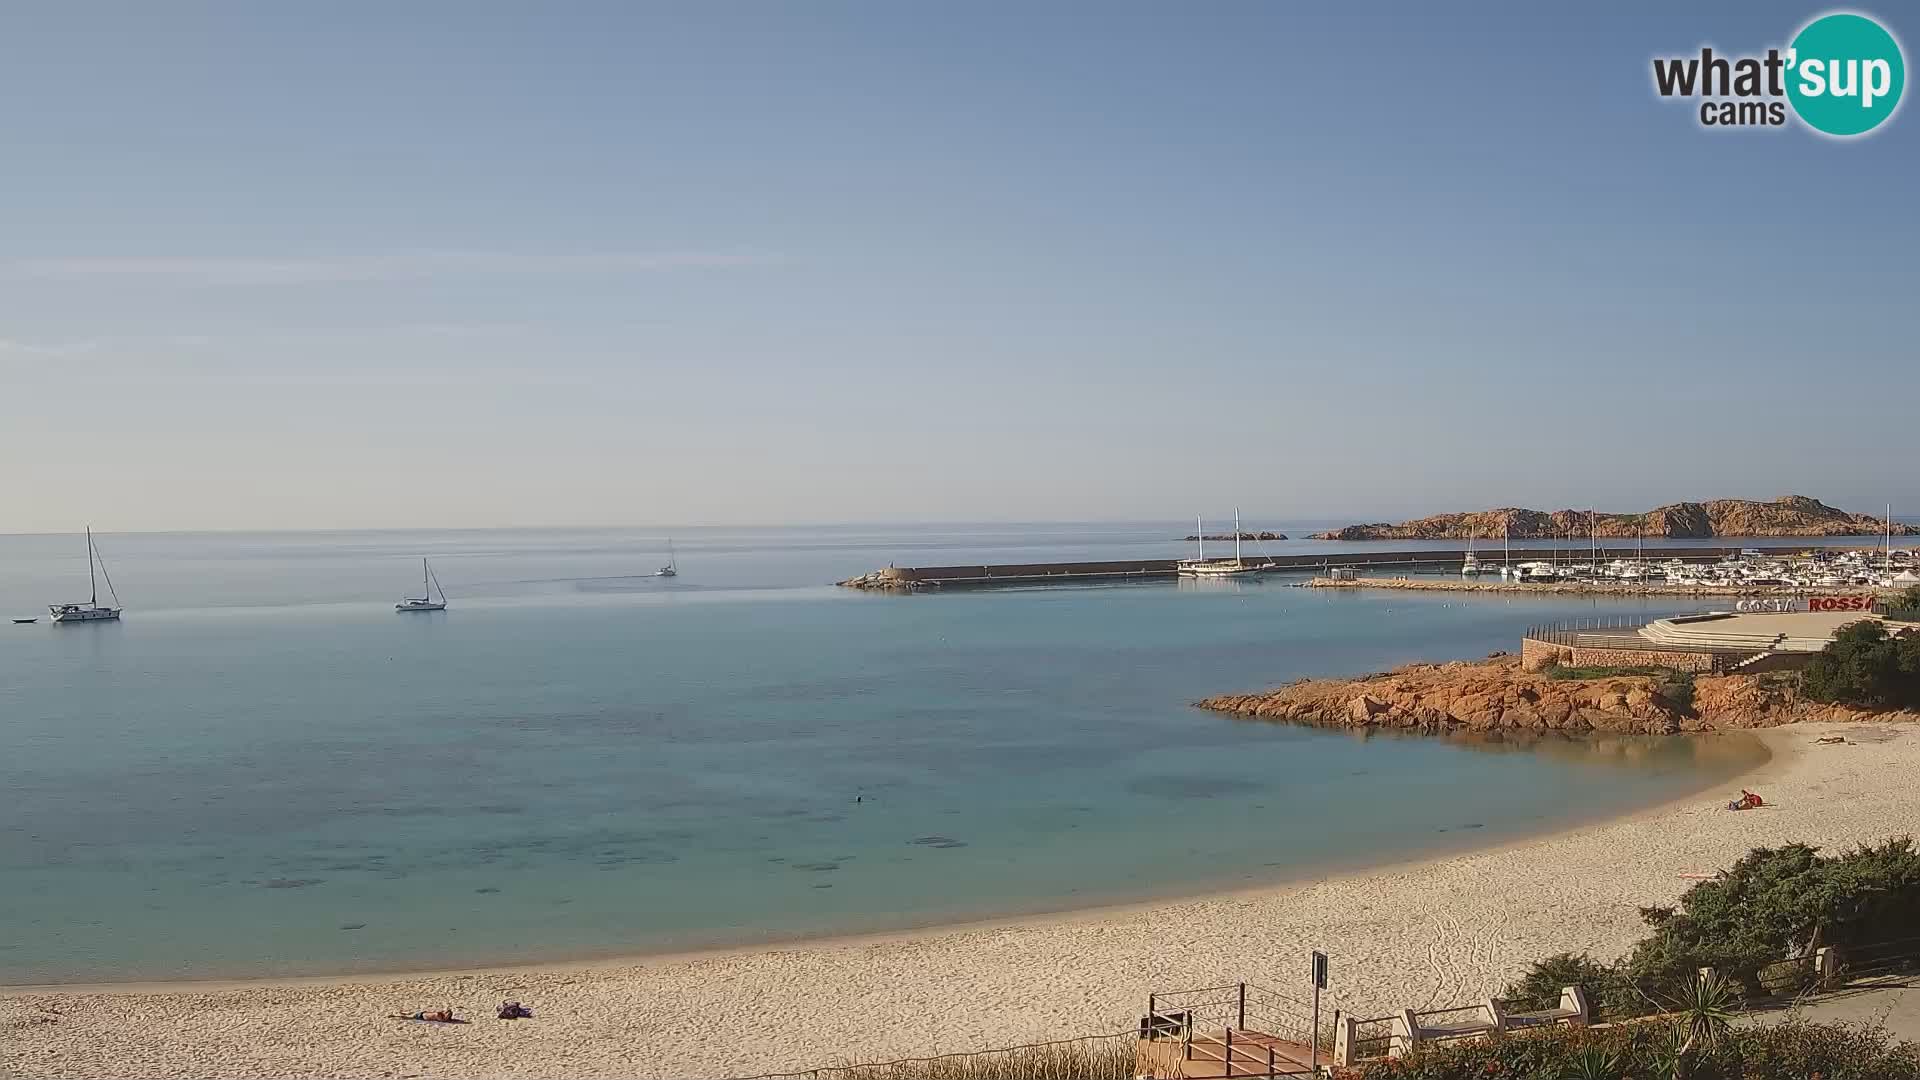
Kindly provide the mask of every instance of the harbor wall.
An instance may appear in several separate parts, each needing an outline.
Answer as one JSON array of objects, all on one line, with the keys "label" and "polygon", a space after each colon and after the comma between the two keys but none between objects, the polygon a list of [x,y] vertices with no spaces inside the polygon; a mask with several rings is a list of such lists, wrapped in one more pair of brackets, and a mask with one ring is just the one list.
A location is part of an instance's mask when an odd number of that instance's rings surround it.
[{"label": "harbor wall", "polygon": [[[1174,575],[1179,559],[1168,558],[1047,563],[955,565],[923,567],[888,567],[840,583],[855,588],[902,588],[1030,583],[1061,580],[1121,579]],[[1309,571],[1337,567],[1458,567],[1465,555],[1464,547],[1420,550],[1390,550],[1269,555],[1242,550],[1244,561],[1279,571]],[[1600,560],[1626,559],[1645,554],[1650,558],[1711,559],[1738,552],[1737,546],[1665,547],[1650,553],[1639,553],[1632,547],[1601,547],[1596,554]],[[1596,552],[1586,545],[1559,549],[1521,548],[1512,552],[1514,561],[1588,561]],[[1480,553],[1490,569],[1505,560],[1497,551]]]},{"label": "harbor wall", "polygon": [[1581,645],[1575,646],[1526,638],[1522,642],[1522,670],[1534,673],[1555,664],[1571,667],[1657,667],[1699,674],[1710,674],[1716,669],[1716,660],[1725,661],[1712,652],[1660,649],[1656,647],[1638,648]]}]

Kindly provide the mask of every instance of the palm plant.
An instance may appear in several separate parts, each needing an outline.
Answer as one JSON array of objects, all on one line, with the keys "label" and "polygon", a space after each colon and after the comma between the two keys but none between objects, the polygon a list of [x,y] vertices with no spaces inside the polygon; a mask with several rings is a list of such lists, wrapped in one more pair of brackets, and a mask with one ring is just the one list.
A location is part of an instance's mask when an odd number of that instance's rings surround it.
[{"label": "palm plant", "polygon": [[1623,1064],[1621,1055],[1617,1052],[1612,1052],[1600,1047],[1586,1047],[1577,1052],[1562,1068],[1555,1080],[1623,1080]]},{"label": "palm plant", "polygon": [[1686,1035],[1676,1055],[1683,1058],[1695,1048],[1714,1049],[1718,1047],[1737,1014],[1740,997],[1730,982],[1716,973],[1701,978],[1690,984],[1674,1003],[1672,1011],[1678,1014],[1678,1024]]}]

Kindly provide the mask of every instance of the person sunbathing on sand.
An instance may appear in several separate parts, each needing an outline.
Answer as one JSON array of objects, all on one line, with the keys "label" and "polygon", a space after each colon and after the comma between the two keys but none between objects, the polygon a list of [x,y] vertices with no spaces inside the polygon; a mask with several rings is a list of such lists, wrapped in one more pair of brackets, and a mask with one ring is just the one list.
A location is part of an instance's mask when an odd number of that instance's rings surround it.
[{"label": "person sunbathing on sand", "polygon": [[497,1013],[497,1018],[504,1020],[509,1020],[534,1017],[533,1011],[517,1001],[505,1001],[500,1007]]},{"label": "person sunbathing on sand", "polygon": [[410,1015],[402,1014],[394,1014],[392,1018],[440,1023],[467,1023],[467,1021],[457,1019],[450,1006],[441,1010],[429,1011],[421,1011]]}]

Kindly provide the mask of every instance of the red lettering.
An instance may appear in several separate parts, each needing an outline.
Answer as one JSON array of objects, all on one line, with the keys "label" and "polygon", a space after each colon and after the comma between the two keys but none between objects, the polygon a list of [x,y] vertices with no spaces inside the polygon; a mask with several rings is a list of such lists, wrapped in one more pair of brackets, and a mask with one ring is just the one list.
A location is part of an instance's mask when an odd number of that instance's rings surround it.
[{"label": "red lettering", "polygon": [[1870,594],[1856,594],[1852,595],[1808,597],[1808,610],[1821,612],[1842,611],[1870,611],[1875,604],[1875,597]]}]

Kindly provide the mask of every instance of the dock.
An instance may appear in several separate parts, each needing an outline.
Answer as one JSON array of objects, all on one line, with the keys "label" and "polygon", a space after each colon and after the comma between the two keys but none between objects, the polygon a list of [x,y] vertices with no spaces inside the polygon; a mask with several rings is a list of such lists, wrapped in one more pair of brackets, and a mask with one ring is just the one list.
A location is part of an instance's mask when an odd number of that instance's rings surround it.
[{"label": "dock", "polygon": [[[1176,577],[1180,559],[1147,559],[1074,562],[922,567],[888,567],[837,583],[848,588],[889,591],[994,587],[1024,587],[1170,579]],[[1459,570],[1466,549],[1415,550],[1394,550],[1342,553],[1335,552],[1247,557],[1243,561],[1269,573],[1324,573],[1337,567],[1376,572],[1399,570],[1409,572]],[[1581,545],[1552,548],[1531,547],[1512,551],[1514,561],[1586,561],[1643,558],[1650,560],[1713,560],[1739,553],[1738,546],[1668,547],[1637,551],[1629,547]],[[1494,568],[1505,555],[1480,551],[1483,567]]]}]

